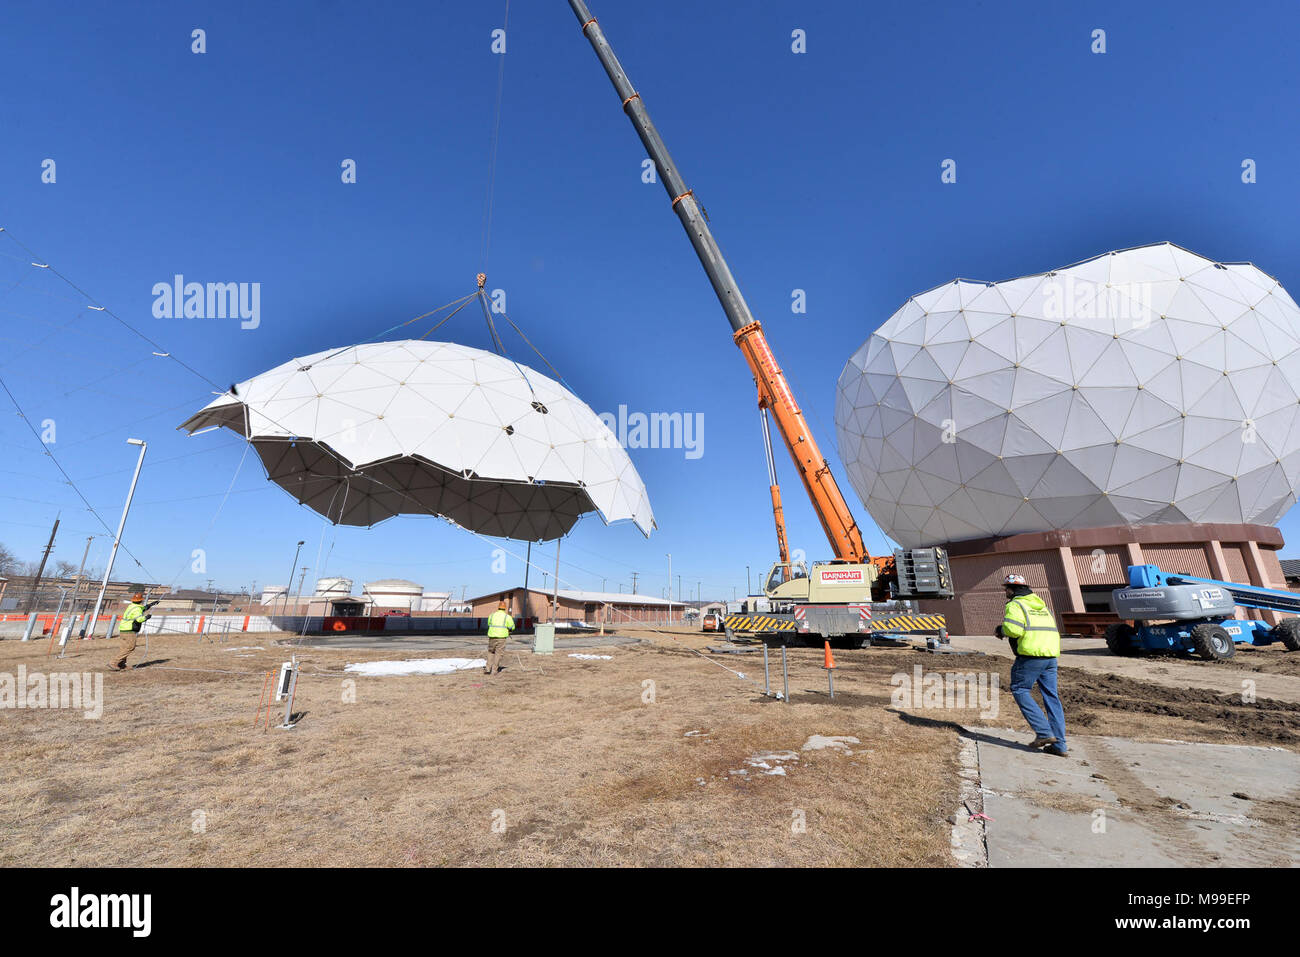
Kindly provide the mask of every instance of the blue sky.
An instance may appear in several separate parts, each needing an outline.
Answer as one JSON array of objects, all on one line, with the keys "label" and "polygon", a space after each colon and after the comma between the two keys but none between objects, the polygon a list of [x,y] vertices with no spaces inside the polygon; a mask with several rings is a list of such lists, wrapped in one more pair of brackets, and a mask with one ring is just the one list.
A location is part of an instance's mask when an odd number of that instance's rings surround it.
[{"label": "blue sky", "polygon": [[[299,538],[309,574],[413,578],[432,588],[487,592],[523,578],[518,560],[494,575],[490,543],[426,517],[402,517],[370,530],[331,527],[270,483],[234,434],[185,437],[175,427],[212,397],[210,386],[86,303],[49,271],[35,269],[13,239],[221,388],[300,355],[353,343],[471,291],[478,268],[499,57],[489,49],[505,3],[7,3],[0,16],[0,227],[0,374],[32,422],[54,421],[55,442],[42,447],[1,394],[0,540],[25,560],[37,557],[56,513],[64,520],[54,556],[75,562],[93,532],[92,564],[106,559],[108,538],[45,453],[48,448],[111,527],[115,525],[135,459],[128,435],[151,443],[125,542],[145,571],[123,554],[118,573],[182,586],[284,583]],[[601,22],[710,220],[875,551],[888,548],[839,467],[834,428],[835,381],[848,357],[908,296],[958,276],[994,280],[1050,269],[1108,250],[1168,239],[1217,260],[1251,260],[1297,293],[1300,189],[1293,40],[1300,14],[1292,3],[1255,3],[1248,11],[1206,3],[634,3],[594,0]],[[562,579],[576,587],[663,591],[669,551],[684,591],[727,598],[772,561],[775,550],[753,385],[721,311],[660,186],[641,183],[642,149],[565,2],[517,0],[510,9],[488,284],[507,290],[509,313],[593,409],[702,413],[705,454],[689,460],[683,450],[632,450],[660,524],[653,537],[588,516],[562,546]],[[179,273],[194,281],[261,282],[261,326],[244,331],[236,320],[155,319],[151,287]],[[816,559],[831,554],[788,461],[778,457],[792,545]],[[467,345],[489,348],[482,322],[464,313],[441,331]],[[794,288],[807,290],[808,314],[791,314]],[[340,162],[356,159],[357,183],[340,183]],[[957,160],[957,184],[939,182],[945,158]],[[1257,161],[1258,183],[1240,182],[1244,158]],[[807,31],[807,53],[790,52],[793,29]],[[191,53],[193,29],[206,30],[207,53]],[[206,573],[191,572],[193,549],[206,550]],[[533,548],[535,562],[550,569],[551,545]],[[1106,53],[1090,52],[1096,28],[1106,30]],[[41,182],[45,159],[56,160],[56,183]]]}]

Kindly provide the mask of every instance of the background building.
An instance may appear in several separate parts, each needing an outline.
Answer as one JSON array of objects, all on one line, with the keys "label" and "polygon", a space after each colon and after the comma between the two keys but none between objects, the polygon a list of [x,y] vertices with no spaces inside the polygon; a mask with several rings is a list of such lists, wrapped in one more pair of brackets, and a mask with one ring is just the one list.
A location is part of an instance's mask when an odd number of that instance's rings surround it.
[{"label": "background building", "polygon": [[[683,604],[656,597],[636,594],[595,592],[559,589],[557,620],[600,624],[603,618],[606,625],[616,625],[632,622],[665,623],[669,620],[670,604],[674,621],[683,615]],[[554,592],[519,587],[475,597],[469,600],[473,617],[485,618],[496,609],[498,601],[504,598],[512,615],[550,621]]]}]

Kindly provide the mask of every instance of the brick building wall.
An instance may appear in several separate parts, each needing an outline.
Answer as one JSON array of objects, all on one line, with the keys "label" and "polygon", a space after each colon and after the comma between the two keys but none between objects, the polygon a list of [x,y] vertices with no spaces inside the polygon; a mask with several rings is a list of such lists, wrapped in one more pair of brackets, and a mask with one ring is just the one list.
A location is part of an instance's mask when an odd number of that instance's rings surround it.
[{"label": "brick building wall", "polygon": [[[922,613],[945,615],[951,634],[988,635],[1001,620],[1005,601],[1001,583],[1006,574],[1021,573],[1059,619],[1063,612],[1084,612],[1083,586],[1121,587],[1126,583],[1129,564],[1155,564],[1165,571],[1283,588],[1285,580],[1277,553],[1284,541],[1276,527],[1255,525],[1187,524],[1066,530],[947,544],[957,597],[951,601],[921,601]],[[1275,621],[1276,613],[1238,609],[1239,616]]]}]

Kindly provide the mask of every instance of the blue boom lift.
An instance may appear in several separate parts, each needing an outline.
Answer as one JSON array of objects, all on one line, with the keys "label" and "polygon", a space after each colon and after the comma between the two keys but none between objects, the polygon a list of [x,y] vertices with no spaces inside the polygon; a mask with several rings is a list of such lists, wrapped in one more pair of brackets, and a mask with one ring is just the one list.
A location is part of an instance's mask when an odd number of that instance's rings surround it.
[{"label": "blue boom lift", "polygon": [[1163,572],[1158,566],[1147,564],[1128,567],[1128,587],[1112,591],[1112,608],[1120,618],[1132,620],[1138,627],[1123,622],[1109,626],[1106,633],[1107,646],[1113,655],[1130,656],[1145,651],[1195,654],[1204,659],[1221,660],[1233,656],[1236,642],[1264,646],[1280,640],[1290,652],[1300,650],[1300,618],[1285,618],[1276,627],[1262,621],[1234,618],[1234,607],[1263,609],[1300,615],[1300,594],[1256,586]]}]

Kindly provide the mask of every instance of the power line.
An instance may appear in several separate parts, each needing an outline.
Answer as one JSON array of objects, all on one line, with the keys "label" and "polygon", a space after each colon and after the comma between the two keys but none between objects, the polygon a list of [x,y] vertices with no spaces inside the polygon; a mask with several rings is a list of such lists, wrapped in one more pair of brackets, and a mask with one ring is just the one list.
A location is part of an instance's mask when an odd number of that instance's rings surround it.
[{"label": "power line", "polygon": [[[70,486],[90,512],[100,523],[112,538],[116,538],[114,530],[108,525],[83,494],[46,443],[41,440],[40,435],[30,421],[5,381],[0,376],[0,383],[19,415],[27,425],[36,441],[44,447],[45,453],[63,476],[66,482]],[[119,543],[119,547],[123,548],[127,553],[145,573],[149,579],[155,577],[129,549]]]}]

